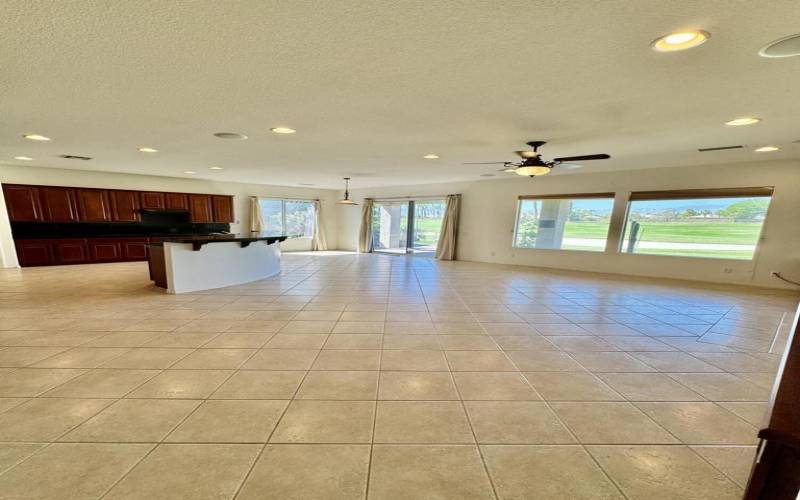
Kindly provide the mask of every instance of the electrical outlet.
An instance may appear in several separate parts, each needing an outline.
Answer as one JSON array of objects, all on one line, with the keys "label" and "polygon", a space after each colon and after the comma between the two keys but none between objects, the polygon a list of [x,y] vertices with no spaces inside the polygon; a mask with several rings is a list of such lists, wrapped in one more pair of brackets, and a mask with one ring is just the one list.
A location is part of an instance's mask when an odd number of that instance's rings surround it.
[{"label": "electrical outlet", "polygon": [[733,271],[733,269],[729,267],[725,267],[727,268],[723,268],[722,272],[726,274],[731,274]]}]

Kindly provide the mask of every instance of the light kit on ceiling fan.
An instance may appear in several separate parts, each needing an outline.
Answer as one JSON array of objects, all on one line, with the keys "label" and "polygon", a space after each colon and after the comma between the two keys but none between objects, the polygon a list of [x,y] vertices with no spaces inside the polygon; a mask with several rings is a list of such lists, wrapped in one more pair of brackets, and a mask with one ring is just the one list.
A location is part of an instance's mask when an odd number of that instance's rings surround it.
[{"label": "light kit on ceiling fan", "polygon": [[[514,152],[523,160],[518,162],[489,162],[465,163],[465,165],[470,164],[499,164],[503,165],[502,172],[513,173],[523,176],[533,177],[547,175],[556,166],[563,165],[567,167],[568,162],[608,159],[611,157],[607,154],[596,154],[554,158],[552,161],[546,161],[542,159],[538,149],[547,143],[544,141],[531,141],[527,143],[533,150],[520,150]],[[580,166],[572,165],[571,167],[575,168]]]},{"label": "light kit on ceiling fan", "polygon": [[350,200],[349,191],[349,183],[350,177],[346,177],[344,178],[346,185],[345,190],[345,194],[343,199],[336,202],[337,204],[344,205],[358,205],[351,198]]}]

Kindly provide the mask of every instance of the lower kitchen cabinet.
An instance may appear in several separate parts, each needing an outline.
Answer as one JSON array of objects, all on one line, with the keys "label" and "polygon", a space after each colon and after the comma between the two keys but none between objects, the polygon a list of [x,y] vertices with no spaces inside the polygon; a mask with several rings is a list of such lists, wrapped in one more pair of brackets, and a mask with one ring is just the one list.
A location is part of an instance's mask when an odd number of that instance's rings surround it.
[{"label": "lower kitchen cabinet", "polygon": [[55,257],[55,261],[60,264],[73,264],[86,263],[90,261],[89,249],[87,244],[87,240],[83,239],[60,239],[58,240],[53,240],[53,252]]},{"label": "lower kitchen cabinet", "polygon": [[52,240],[17,240],[15,243],[17,254],[20,265],[24,267],[29,266],[35,266],[56,265],[57,263],[54,253],[53,244]]},{"label": "lower kitchen cabinet", "polygon": [[148,257],[147,245],[150,238],[142,237],[132,238],[88,238],[34,239],[22,239],[14,240],[20,265],[24,267],[112,262],[131,261],[145,261]]},{"label": "lower kitchen cabinet", "polygon": [[89,249],[92,262],[103,262],[118,261],[122,260],[122,250],[119,240],[108,238],[97,238],[88,240]]}]

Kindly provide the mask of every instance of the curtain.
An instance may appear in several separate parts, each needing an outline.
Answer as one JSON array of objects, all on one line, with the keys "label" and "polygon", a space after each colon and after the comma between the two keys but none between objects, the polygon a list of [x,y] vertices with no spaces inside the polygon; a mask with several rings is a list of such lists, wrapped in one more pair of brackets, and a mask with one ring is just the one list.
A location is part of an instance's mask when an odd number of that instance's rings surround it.
[{"label": "curtain", "polygon": [[312,241],[312,250],[315,251],[327,250],[328,248],[322,224],[321,213],[321,202],[318,200],[314,200],[314,221]]},{"label": "curtain", "polygon": [[447,195],[445,213],[442,222],[440,233],[435,255],[438,260],[455,260],[456,256],[457,240],[460,203],[461,195]]},{"label": "curtain", "polygon": [[251,196],[250,199],[250,232],[263,232],[263,220],[258,197]]},{"label": "curtain", "polygon": [[368,198],[364,200],[362,210],[360,231],[358,245],[358,251],[361,253],[369,253],[373,251],[372,224],[373,200]]}]

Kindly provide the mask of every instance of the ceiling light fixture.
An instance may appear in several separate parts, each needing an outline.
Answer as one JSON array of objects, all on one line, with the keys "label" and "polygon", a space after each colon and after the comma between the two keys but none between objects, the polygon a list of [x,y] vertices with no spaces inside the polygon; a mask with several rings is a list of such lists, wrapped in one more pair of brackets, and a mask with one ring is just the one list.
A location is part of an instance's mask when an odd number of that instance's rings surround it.
[{"label": "ceiling light fixture", "polygon": [[345,177],[344,179],[346,183],[345,192],[344,198],[343,199],[336,202],[337,204],[346,205],[357,205],[349,196],[349,183],[350,177]]},{"label": "ceiling light fixture", "polygon": [[771,152],[778,151],[780,148],[776,146],[764,146],[762,147],[756,148],[754,151],[759,153],[764,152]]},{"label": "ceiling light fixture", "polygon": [[214,170],[216,171],[223,170],[223,167],[217,166],[213,166],[209,167],[210,170]]},{"label": "ceiling light fixture", "polygon": [[796,56],[800,56],[800,34],[794,34],[771,42],[759,50],[759,55],[768,58],[783,58]]},{"label": "ceiling light fixture", "polygon": [[739,117],[724,123],[725,125],[732,126],[744,126],[751,125],[759,123],[762,119],[755,117]]},{"label": "ceiling light fixture", "polygon": [[216,137],[221,139],[244,140],[248,139],[248,136],[240,133],[226,132],[220,132],[212,134]]},{"label": "ceiling light fixture", "polygon": [[185,171],[182,173],[192,175],[197,173],[194,171]]},{"label": "ceiling light fixture", "polygon": [[440,157],[439,155],[435,154],[427,154],[422,157],[425,159],[439,159]]},{"label": "ceiling light fixture", "polygon": [[691,30],[693,31],[677,32],[668,34],[660,37],[653,41],[651,45],[652,49],[658,52],[672,52],[681,51],[696,47],[706,42],[711,37],[708,32],[701,30]]},{"label": "ceiling light fixture", "polygon": [[157,149],[150,147],[139,147],[138,150],[139,152],[148,153],[157,153],[158,151]]},{"label": "ceiling light fixture", "polygon": [[515,173],[522,176],[539,176],[549,174],[552,168],[545,166],[520,166],[514,170]]},{"label": "ceiling light fixture", "polygon": [[33,158],[26,156],[15,156],[14,158],[15,160],[26,161],[32,161],[33,159]]},{"label": "ceiling light fixture", "polygon": [[275,127],[270,129],[273,133],[282,134],[292,134],[296,133],[296,130],[288,127],[279,126],[281,127]]},{"label": "ceiling light fixture", "polygon": [[29,140],[38,141],[51,141],[51,138],[43,135],[37,134],[25,134],[23,137]]}]

